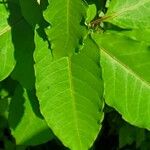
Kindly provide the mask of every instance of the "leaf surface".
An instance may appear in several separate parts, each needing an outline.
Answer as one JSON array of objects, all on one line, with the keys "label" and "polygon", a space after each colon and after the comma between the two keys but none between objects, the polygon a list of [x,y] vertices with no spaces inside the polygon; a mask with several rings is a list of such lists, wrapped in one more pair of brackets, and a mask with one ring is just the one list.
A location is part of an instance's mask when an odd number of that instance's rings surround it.
[{"label": "leaf surface", "polygon": [[15,138],[17,146],[18,145],[38,145],[44,143],[48,141],[53,137],[52,133],[48,127],[45,121],[41,115],[38,109],[39,109],[38,102],[33,92],[34,91],[24,89],[20,86],[19,85],[16,89],[15,93],[10,105],[9,116],[9,123],[12,133],[12,134]]},{"label": "leaf surface", "polygon": [[4,79],[10,74],[14,67],[15,66],[14,51],[11,39],[11,29],[9,25],[8,24],[7,19],[9,14],[6,9],[4,5],[5,4],[0,4],[0,81]]},{"label": "leaf surface", "polygon": [[122,114],[123,118],[132,124],[136,125],[140,127],[150,129],[150,113],[149,109],[150,105],[150,66],[150,52],[149,45],[146,45],[145,43],[132,40],[122,35],[115,33],[106,32],[105,34],[96,34],[93,36],[96,41],[101,49],[101,62],[103,74],[105,94],[106,103],[113,107]]},{"label": "leaf surface", "polygon": [[136,28],[145,29],[150,28],[150,0],[125,0],[121,1],[117,0],[112,0],[114,1],[111,1],[107,12],[105,17],[108,18],[105,20],[123,28],[133,28],[138,29]]},{"label": "leaf surface", "polygon": [[[139,41],[144,42],[146,42],[148,45],[150,42],[150,29],[141,30],[139,29],[135,29],[133,30],[124,30],[120,32],[118,32],[118,34],[122,34],[122,36],[124,36],[128,37],[132,39],[141,42]],[[112,30],[113,31],[109,31],[112,32],[113,35],[113,32],[116,32]]]},{"label": "leaf surface", "polygon": [[49,0],[49,5],[47,9],[44,14],[45,18],[51,25],[49,29],[47,29],[47,34],[48,38],[51,43],[51,47],[54,57],[59,58],[62,56],[69,56],[76,51],[78,51],[80,43],[81,44],[86,33],[85,30],[84,22],[86,15],[86,10],[84,2],[81,0],[57,0],[59,1],[53,0]]},{"label": "leaf surface", "polygon": [[97,47],[93,41],[89,39],[85,42],[85,46],[83,50],[79,53],[70,57],[63,57],[57,60],[53,60],[50,50],[44,45],[40,43],[42,43],[41,39],[37,38],[37,48],[34,55],[35,61],[36,87],[37,93],[38,99],[39,97],[41,111],[46,120],[48,124],[56,135],[64,144],[66,146],[73,150],[88,150],[93,143],[101,127],[101,122],[103,118],[103,114],[102,110],[103,106],[102,96],[103,90],[103,86],[101,78],[101,73],[99,63],[99,56]]}]

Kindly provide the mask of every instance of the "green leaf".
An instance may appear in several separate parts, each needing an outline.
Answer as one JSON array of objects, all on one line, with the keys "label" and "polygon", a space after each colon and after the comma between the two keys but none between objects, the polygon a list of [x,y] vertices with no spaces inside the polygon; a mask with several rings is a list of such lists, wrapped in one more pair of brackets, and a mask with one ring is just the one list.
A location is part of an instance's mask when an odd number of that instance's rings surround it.
[{"label": "green leaf", "polygon": [[62,56],[69,56],[76,52],[79,48],[82,43],[84,38],[86,34],[85,26],[84,25],[83,26],[86,15],[86,10],[84,2],[81,0],[58,0],[60,1],[53,0],[49,0],[49,6],[46,10],[44,14],[44,15],[46,19],[51,25],[52,26],[48,29],[47,30],[47,34],[48,38],[51,43],[51,47],[53,54],[53,55],[55,58],[59,58]]},{"label": "green leaf", "polygon": [[0,4],[0,81],[4,79],[10,74],[13,69],[15,65],[14,53],[14,49],[12,44],[11,35],[11,28],[8,24],[7,19],[9,14],[6,9],[4,5],[5,4]]},{"label": "green leaf", "polygon": [[36,87],[38,99],[39,97],[41,111],[46,120],[48,124],[56,135],[63,143],[64,145],[68,147],[72,150],[88,150],[92,145],[98,134],[101,127],[101,122],[103,118],[103,111],[102,113],[103,103],[102,99],[103,91],[103,84],[101,78],[101,73],[99,63],[99,55],[97,47],[93,41],[88,38],[85,42],[84,47],[80,53],[76,54],[71,57],[63,57],[54,61],[49,49],[42,43],[41,39],[37,37],[37,48],[34,56],[35,62]]},{"label": "green leaf", "polygon": [[142,30],[140,29],[137,29],[133,30],[124,30],[119,33],[119,34],[123,34],[125,36],[137,41],[141,41],[145,42],[150,43],[150,29],[146,29]]},{"label": "green leaf", "polygon": [[150,28],[150,0],[123,0],[125,1],[117,0],[112,0],[110,3],[108,10],[105,17],[106,19],[107,17],[106,21],[114,24],[123,28],[136,28],[134,29],[140,28],[141,30],[144,29]]},{"label": "green leaf", "polygon": [[96,5],[94,4],[90,4],[92,5],[88,5],[87,14],[86,23],[88,24],[95,18],[97,11]]},{"label": "green leaf", "polygon": [[150,129],[150,114],[149,110],[150,105],[149,100],[150,102],[150,61],[149,63],[150,57],[150,51],[149,46],[142,42],[138,42],[131,39],[122,35],[118,34],[114,32],[114,33],[105,32],[105,34],[96,34],[93,36],[96,41],[101,49],[101,62],[103,75],[104,85],[105,92],[104,93],[107,104],[115,108],[119,112],[121,113],[123,118],[132,124],[141,127],[145,128]]},{"label": "green leaf", "polygon": [[9,116],[9,124],[12,132],[11,132],[14,137],[15,137],[16,143],[18,145],[38,145],[42,143],[44,143],[49,140],[53,137],[52,133],[48,127],[45,121],[41,115],[39,110],[38,102],[33,92],[34,91],[24,89],[20,86],[19,85],[16,89],[15,93],[10,105]]}]

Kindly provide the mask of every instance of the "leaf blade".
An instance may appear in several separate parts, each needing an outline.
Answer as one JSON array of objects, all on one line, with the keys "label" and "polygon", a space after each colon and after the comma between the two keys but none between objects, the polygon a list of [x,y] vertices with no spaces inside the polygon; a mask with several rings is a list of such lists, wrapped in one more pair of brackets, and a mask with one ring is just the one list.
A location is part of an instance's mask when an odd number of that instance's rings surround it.
[{"label": "leaf blade", "polygon": [[[123,118],[132,124],[140,127],[150,129],[149,122],[150,122],[149,117],[149,105],[150,93],[149,95],[150,87],[150,72],[148,68],[150,67],[149,59],[150,53],[148,47],[145,43],[132,40],[124,36],[114,32],[112,33],[108,31],[106,34],[100,35],[96,34],[94,38],[95,38],[101,49],[101,65],[102,65],[105,93],[106,103],[113,107],[120,113],[121,113]],[[109,40],[112,42],[108,43],[108,41]]]},{"label": "leaf blade", "polygon": [[[87,149],[91,146],[95,139],[101,127],[97,122],[97,121],[101,122],[103,118],[102,107],[103,107],[103,103],[101,99],[103,89],[102,88],[102,82],[100,78],[100,74],[99,63],[99,57],[96,51],[97,47],[90,40],[86,43],[91,43],[85,48],[88,50],[83,50],[81,53],[71,57],[63,57],[57,60],[52,59],[50,51],[42,46],[42,51],[43,55],[47,54],[44,59],[40,59],[41,55],[41,50],[36,49],[35,56],[35,61],[36,83],[36,87],[37,93],[40,103],[42,113],[46,119],[47,123],[52,129],[58,138],[68,147],[74,150]],[[89,49],[93,47],[93,53]],[[83,71],[87,74],[83,77]],[[91,67],[88,67],[90,63]],[[94,96],[91,94],[93,92]],[[38,43],[40,45],[39,40]]]},{"label": "leaf blade", "polygon": [[132,28],[136,29],[140,28],[141,29],[145,28],[146,29],[150,28],[150,20],[149,22],[150,14],[149,16],[150,12],[149,9],[150,5],[150,1],[148,0],[142,0],[144,1],[136,0],[132,0],[120,1],[114,0],[116,1],[111,1],[110,4],[108,11],[105,16],[109,18],[105,20],[107,21],[114,24],[119,26],[123,28]]},{"label": "leaf blade", "polygon": [[[53,135],[51,131],[47,125],[45,121],[42,117],[38,109],[39,109],[37,103],[38,102],[33,92],[34,91],[23,89],[20,85],[18,86],[17,86],[16,90],[10,105],[9,113],[9,117],[8,119],[12,134],[15,138],[17,146],[18,145],[38,145],[44,143],[53,138]],[[16,107],[18,104],[19,108],[17,110]]]},{"label": "leaf blade", "polygon": [[85,18],[86,14],[86,12],[85,3],[81,0],[59,0],[59,2],[54,0],[50,0],[52,1],[49,1],[49,6],[45,12],[44,13],[45,18],[50,24],[51,25],[49,29],[46,30],[46,32],[48,36],[49,41],[51,42],[51,47],[54,57],[59,58],[62,56],[69,56],[78,51],[80,45],[86,35],[86,29],[83,22]]},{"label": "leaf blade", "polygon": [[1,17],[0,26],[0,59],[1,57],[0,64],[0,81],[1,81],[7,77],[12,71],[15,65],[14,53],[13,46],[11,40],[11,27],[9,26],[7,21],[8,13],[3,5],[0,5],[0,13]]}]

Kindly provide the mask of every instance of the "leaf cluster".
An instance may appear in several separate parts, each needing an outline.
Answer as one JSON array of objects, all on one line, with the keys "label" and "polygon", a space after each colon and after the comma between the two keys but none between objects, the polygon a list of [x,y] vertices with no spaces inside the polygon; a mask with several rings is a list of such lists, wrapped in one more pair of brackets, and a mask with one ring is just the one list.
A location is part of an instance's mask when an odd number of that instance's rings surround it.
[{"label": "leaf cluster", "polygon": [[0,3],[0,102],[0,141],[2,149],[11,150],[17,149],[20,150],[39,148],[44,149],[42,144],[47,143],[45,149],[51,147],[54,142],[58,143],[60,150],[64,144],[64,149],[81,150],[96,149],[97,142],[102,149],[104,145],[103,140],[107,142],[107,137],[118,140],[113,146],[103,149],[125,149],[130,145],[132,149],[149,150],[149,146],[150,112],[150,59],[150,0],[93,0],[1,0]]}]

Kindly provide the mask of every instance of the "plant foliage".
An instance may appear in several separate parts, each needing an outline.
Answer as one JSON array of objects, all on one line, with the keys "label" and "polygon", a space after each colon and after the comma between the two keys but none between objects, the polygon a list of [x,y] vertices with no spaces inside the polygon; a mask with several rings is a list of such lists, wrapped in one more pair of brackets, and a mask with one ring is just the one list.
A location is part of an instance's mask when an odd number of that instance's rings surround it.
[{"label": "plant foliage", "polygon": [[[150,129],[150,43],[150,0],[85,0],[1,0],[0,5],[0,94],[0,140],[2,139],[4,149],[25,149],[30,146],[39,145],[55,139],[61,141],[64,146],[72,150],[87,150],[94,147],[93,145],[99,134],[105,130],[105,126],[109,126],[112,131],[116,131],[119,137],[119,148],[136,143],[136,148],[139,148],[148,138],[149,133],[145,129]],[[116,123],[110,121],[104,121],[109,117],[113,118],[114,109],[118,112],[127,123],[120,119],[116,118]],[[7,140],[3,132],[6,128],[9,132],[10,140]],[[119,126],[117,130],[112,126]]]}]

